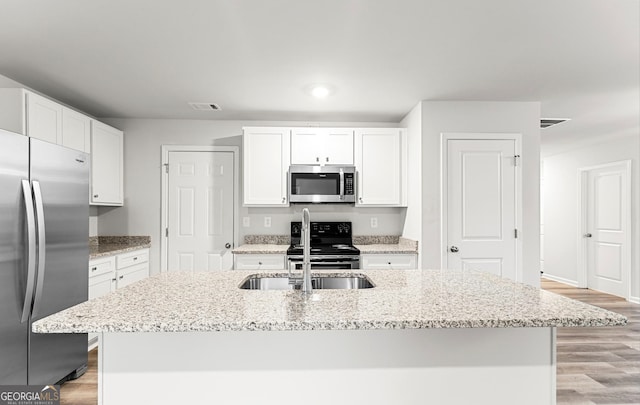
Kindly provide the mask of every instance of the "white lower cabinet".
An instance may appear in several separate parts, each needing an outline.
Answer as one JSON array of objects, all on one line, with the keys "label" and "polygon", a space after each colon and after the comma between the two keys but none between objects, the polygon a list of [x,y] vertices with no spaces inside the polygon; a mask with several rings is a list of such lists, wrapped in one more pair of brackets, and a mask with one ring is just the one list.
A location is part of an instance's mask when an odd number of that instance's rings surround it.
[{"label": "white lower cabinet", "polygon": [[143,249],[121,254],[116,256],[116,267],[117,283],[116,287],[117,289],[125,287],[135,282],[143,279],[149,277],[149,249]]},{"label": "white lower cabinet", "polygon": [[390,269],[395,270],[417,269],[417,254],[362,254],[360,258],[361,268],[367,270],[367,269],[374,270],[386,270]]},{"label": "white lower cabinet", "polygon": [[[94,299],[148,277],[149,275],[149,249],[142,249],[134,251],[92,260],[89,263],[89,274],[88,299]],[[94,333],[89,333],[88,338],[90,350],[97,345],[98,339],[98,334]]]},{"label": "white lower cabinet", "polygon": [[258,254],[234,254],[234,269],[239,270],[281,270],[285,269],[285,255],[279,254],[266,254],[262,255]]}]

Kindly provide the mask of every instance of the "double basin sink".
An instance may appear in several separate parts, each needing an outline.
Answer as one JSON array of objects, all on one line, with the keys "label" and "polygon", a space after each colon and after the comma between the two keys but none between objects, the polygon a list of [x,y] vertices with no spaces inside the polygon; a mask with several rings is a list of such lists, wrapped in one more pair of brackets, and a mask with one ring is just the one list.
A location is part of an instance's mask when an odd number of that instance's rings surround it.
[{"label": "double basin sink", "polygon": [[[374,285],[369,278],[363,275],[351,275],[347,276],[339,275],[324,274],[312,276],[311,281],[313,290],[334,289],[366,289],[373,288]],[[255,274],[250,276],[241,283],[238,288],[248,290],[292,290],[300,288],[300,283],[289,283],[289,277],[283,276],[272,276],[259,274]]]}]

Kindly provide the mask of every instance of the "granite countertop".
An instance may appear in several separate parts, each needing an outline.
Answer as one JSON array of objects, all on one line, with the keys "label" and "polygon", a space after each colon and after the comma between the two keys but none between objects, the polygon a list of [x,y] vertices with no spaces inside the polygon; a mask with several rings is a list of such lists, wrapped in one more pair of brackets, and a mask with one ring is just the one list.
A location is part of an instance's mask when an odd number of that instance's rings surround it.
[{"label": "granite countertop", "polygon": [[[353,236],[353,244],[364,254],[418,254],[418,242],[413,240],[397,236],[385,236],[376,235],[372,236]],[[289,237],[285,235],[246,235],[244,244],[232,250],[233,254],[285,254],[290,243]]]},{"label": "granite countertop", "polygon": [[[575,326],[604,326],[625,325],[627,320],[624,316],[542,290],[485,273],[453,270],[374,270],[356,272],[368,276],[376,286],[372,289],[350,290],[315,290],[312,295],[305,296],[298,290],[276,291],[242,290],[237,287],[243,280],[256,272],[235,270],[218,272],[180,272],[162,273],[106,295],[81,304],[33,323],[33,331],[39,333],[130,332],[180,332],[203,331],[381,329],[537,327]],[[285,274],[265,271],[265,275]]]},{"label": "granite countertop", "polygon": [[[366,240],[368,239],[361,240],[357,236],[354,240],[354,246],[360,250],[361,254],[418,254],[418,242],[407,238],[399,237],[395,240],[377,240],[378,238]],[[361,242],[373,242],[371,243],[363,243]]]},{"label": "granite countertop", "polygon": [[269,244],[244,244],[232,250],[232,254],[286,254],[289,245]]},{"label": "granite countertop", "polygon": [[100,236],[96,237],[90,237],[89,242],[90,254],[89,259],[91,260],[99,258],[128,252],[151,247],[149,236]]}]

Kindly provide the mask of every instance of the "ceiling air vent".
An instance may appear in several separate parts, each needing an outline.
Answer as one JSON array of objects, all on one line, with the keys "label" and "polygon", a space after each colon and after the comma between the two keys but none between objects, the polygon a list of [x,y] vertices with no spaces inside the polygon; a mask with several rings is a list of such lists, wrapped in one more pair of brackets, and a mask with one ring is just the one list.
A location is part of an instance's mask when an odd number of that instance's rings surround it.
[{"label": "ceiling air vent", "polygon": [[220,106],[214,103],[189,102],[188,104],[195,110],[200,111],[214,111],[221,110]]},{"label": "ceiling air vent", "polygon": [[564,122],[569,120],[571,119],[565,118],[544,118],[540,120],[540,127],[541,129],[545,129],[550,127]]}]

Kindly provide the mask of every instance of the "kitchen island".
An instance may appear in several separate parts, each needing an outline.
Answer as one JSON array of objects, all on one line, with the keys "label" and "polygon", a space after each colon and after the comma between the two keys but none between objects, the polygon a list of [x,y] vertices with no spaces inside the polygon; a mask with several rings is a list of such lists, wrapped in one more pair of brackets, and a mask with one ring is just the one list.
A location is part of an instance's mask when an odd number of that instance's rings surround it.
[{"label": "kitchen island", "polygon": [[538,289],[483,273],[445,270],[357,271],[373,281],[375,288],[355,290],[318,290],[306,297],[299,291],[255,291],[238,289],[239,285],[256,271],[237,271],[198,273],[164,273],[41,320],[32,327],[38,333],[102,333],[99,356],[99,402],[104,405],[148,403],[159,404],[191,403],[232,404],[321,404],[329,402],[340,404],[483,404],[555,404],[555,328],[561,326],[618,326],[627,323],[623,316]]}]

